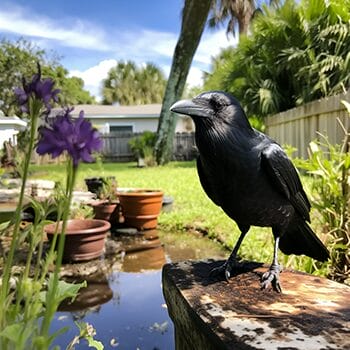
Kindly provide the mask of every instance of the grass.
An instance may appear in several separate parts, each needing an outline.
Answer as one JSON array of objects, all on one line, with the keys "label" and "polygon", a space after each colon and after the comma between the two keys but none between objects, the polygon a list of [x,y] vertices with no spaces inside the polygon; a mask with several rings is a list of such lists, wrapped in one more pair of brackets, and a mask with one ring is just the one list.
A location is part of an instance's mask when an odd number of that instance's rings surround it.
[{"label": "grass", "polygon": [[[135,163],[107,163],[81,164],[75,189],[86,190],[84,178],[98,176],[115,176],[119,187],[144,187],[163,190],[165,194],[174,198],[173,210],[169,213],[162,213],[159,219],[159,224],[163,230],[170,232],[179,230],[188,231],[194,230],[207,234],[210,238],[220,240],[227,248],[232,248],[239,236],[239,231],[235,223],[218,207],[206,196],[199,182],[195,162],[172,162],[165,166],[144,168],[137,168]],[[272,261],[273,238],[270,229],[253,227],[243,242],[239,254],[245,259],[267,262]],[[65,165],[49,165],[31,166],[31,178],[49,179],[56,181],[63,181],[65,174]],[[324,276],[325,269],[318,269],[310,258],[293,256],[286,256],[280,253],[280,261],[284,266],[308,272],[315,272]]]}]

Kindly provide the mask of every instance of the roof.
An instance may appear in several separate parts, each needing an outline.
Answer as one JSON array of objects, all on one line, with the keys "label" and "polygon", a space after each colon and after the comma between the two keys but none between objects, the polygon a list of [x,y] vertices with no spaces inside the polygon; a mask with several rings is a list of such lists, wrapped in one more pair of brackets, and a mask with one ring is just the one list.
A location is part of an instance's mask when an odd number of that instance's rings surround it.
[{"label": "roof", "polygon": [[[112,117],[123,118],[158,118],[160,114],[161,110],[161,104],[157,104],[137,105],[132,106],[100,105],[84,105],[75,105],[73,110],[71,114],[76,117],[82,109],[86,117],[91,118],[91,117],[98,118]],[[53,112],[55,114],[62,109],[54,109]]]},{"label": "roof", "polygon": [[0,125],[3,126],[7,126],[10,128],[19,129],[23,129],[27,126],[27,122],[24,120],[23,120],[16,116],[11,116],[7,117],[0,114]]}]

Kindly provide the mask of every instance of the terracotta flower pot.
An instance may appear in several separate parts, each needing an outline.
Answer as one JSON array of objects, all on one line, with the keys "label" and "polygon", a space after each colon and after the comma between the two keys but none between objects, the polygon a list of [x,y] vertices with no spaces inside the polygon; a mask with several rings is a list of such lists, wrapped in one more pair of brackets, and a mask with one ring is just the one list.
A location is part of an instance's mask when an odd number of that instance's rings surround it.
[{"label": "terracotta flower pot", "polygon": [[125,224],[132,227],[135,227],[140,230],[156,228],[162,205],[163,196],[163,192],[158,190],[138,189],[134,189],[123,192],[118,192],[118,196],[122,209],[123,215],[125,219]]},{"label": "terracotta flower pot", "polygon": [[111,203],[104,201],[99,201],[91,203],[94,211],[94,218],[97,219],[102,220],[111,221],[113,214],[117,215],[117,203]]},{"label": "terracotta flower pot", "polygon": [[[66,261],[79,261],[90,260],[98,257],[102,254],[107,233],[111,226],[108,221],[92,219],[75,219],[73,220],[69,220],[67,224],[63,259]],[[44,229],[50,242],[52,241],[54,235],[56,223],[45,225]]]}]

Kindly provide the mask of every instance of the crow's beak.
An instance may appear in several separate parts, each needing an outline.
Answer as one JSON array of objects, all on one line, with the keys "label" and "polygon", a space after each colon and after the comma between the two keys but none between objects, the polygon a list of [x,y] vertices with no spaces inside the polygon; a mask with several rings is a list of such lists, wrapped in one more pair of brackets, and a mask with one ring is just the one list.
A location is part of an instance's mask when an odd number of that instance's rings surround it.
[{"label": "crow's beak", "polygon": [[190,116],[205,117],[209,117],[212,115],[213,111],[209,108],[207,104],[203,103],[200,103],[200,101],[195,100],[180,100],[172,105],[170,108],[170,111],[180,114],[182,114]]}]

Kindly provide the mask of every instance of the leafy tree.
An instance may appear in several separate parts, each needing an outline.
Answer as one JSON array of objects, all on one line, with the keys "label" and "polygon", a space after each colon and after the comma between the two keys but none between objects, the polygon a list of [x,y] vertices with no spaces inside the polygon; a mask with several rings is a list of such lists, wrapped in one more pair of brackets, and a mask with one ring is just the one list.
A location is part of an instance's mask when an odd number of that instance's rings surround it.
[{"label": "leafy tree", "polygon": [[91,104],[96,102],[94,97],[90,95],[89,91],[84,89],[84,82],[81,78],[73,76],[68,78],[69,71],[60,65],[55,66],[57,67],[44,66],[43,71],[44,76],[51,77],[56,83],[57,88],[61,90],[59,97],[59,105]]},{"label": "leafy tree", "polygon": [[116,102],[122,105],[130,105],[141,104],[160,103],[165,89],[166,80],[162,71],[158,67],[151,63],[147,63],[144,67],[138,67],[133,61],[129,61],[125,62],[118,62],[116,66],[110,69],[107,77],[103,82],[103,104],[112,104]]},{"label": "leafy tree", "polygon": [[62,90],[61,99],[62,103],[74,104],[81,103],[93,103],[94,100],[87,91],[83,89],[83,81],[76,77],[68,77],[68,71],[59,64],[57,57],[48,57],[45,51],[28,41],[21,39],[15,42],[2,39],[0,42],[0,109],[5,115],[20,114],[19,110],[15,110],[14,103],[15,100],[13,92],[14,87],[21,86],[22,78],[30,79],[37,69],[37,62],[39,62],[42,68],[43,76],[55,78],[56,83],[56,87]]},{"label": "leafy tree", "polygon": [[232,92],[243,104],[249,114],[263,116],[288,109],[316,99],[342,92],[350,86],[350,38],[349,34],[350,26],[350,0],[303,0],[299,3],[291,0],[287,0],[282,5],[273,7],[264,6],[260,15],[255,18],[251,30],[251,35],[242,37],[237,48],[221,54],[213,63],[213,72],[206,76],[205,88],[212,88],[221,89]]},{"label": "leafy tree", "polygon": [[25,76],[29,77],[36,71],[36,60],[43,61],[44,51],[34,46],[29,42],[21,40],[13,44],[3,39],[0,43],[0,108],[5,115],[10,115],[15,112],[13,106],[15,99],[13,92],[13,88],[17,86],[21,86],[22,77]]}]

